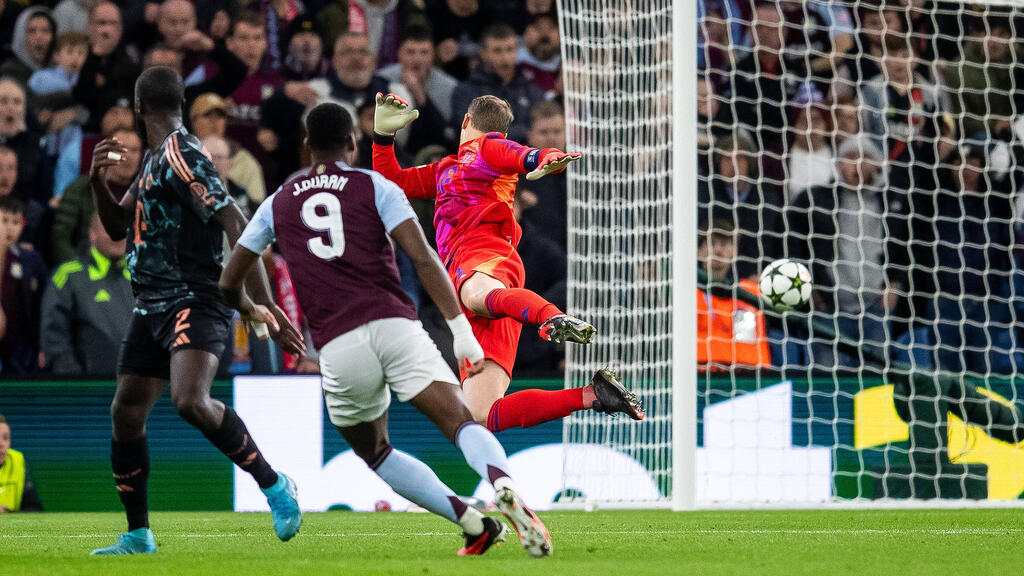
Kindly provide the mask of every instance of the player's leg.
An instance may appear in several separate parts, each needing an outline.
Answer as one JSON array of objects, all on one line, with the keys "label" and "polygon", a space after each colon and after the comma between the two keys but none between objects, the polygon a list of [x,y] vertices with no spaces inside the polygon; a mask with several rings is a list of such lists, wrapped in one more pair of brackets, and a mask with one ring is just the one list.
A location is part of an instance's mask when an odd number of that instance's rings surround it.
[{"label": "player's leg", "polygon": [[568,315],[533,291],[522,288],[509,288],[501,281],[487,274],[476,271],[460,285],[460,298],[464,307],[479,316],[494,319],[508,317],[525,324],[540,325],[539,333],[542,338],[554,342],[566,342],[589,343],[594,337],[594,327],[586,322]]},{"label": "player's leg", "polygon": [[[386,384],[380,342],[390,344],[389,348],[406,349],[402,344],[408,340],[407,327],[419,325],[406,319],[387,319],[369,323],[336,338],[323,347],[320,355],[324,395],[331,421],[358,456],[399,494],[412,502],[461,526],[464,532],[478,537],[489,531],[487,538],[493,541],[502,535],[502,525],[493,521],[487,522],[479,512],[466,506],[425,464],[409,455],[393,449],[389,442],[387,430],[387,411],[390,401],[390,392]],[[376,337],[371,333],[383,323],[395,327],[389,334]],[[409,354],[416,350],[404,350]]]},{"label": "player's leg", "polygon": [[112,423],[111,464],[116,487],[127,517],[128,532],[120,536],[115,544],[91,551],[93,555],[119,555],[157,552],[155,540],[149,526],[147,489],[150,464],[146,434],[146,422],[150,412],[167,385],[167,380],[130,374],[120,374],[117,380],[117,386],[110,410]]},{"label": "player's leg", "polygon": [[[552,550],[551,539],[547,529],[541,521],[521,500],[507,471],[509,467],[505,451],[491,432],[474,421],[459,389],[455,384],[443,381],[435,381],[408,401],[429,418],[448,439],[460,449],[469,465],[485,480],[489,481],[495,489],[495,500],[498,507],[515,528],[523,545],[531,555],[538,557],[550,555]],[[485,539],[486,533],[479,538],[472,538],[467,534],[467,546],[459,553],[464,555],[477,554],[476,549],[489,547],[491,543]]]},{"label": "player's leg", "polygon": [[[456,378],[419,322],[403,319],[390,319],[378,322],[370,336],[378,353],[385,380],[401,401],[409,402],[432,421],[463,453],[468,463],[480,476],[494,485],[498,506],[516,528],[525,547],[536,557],[550,554],[550,537],[542,522],[524,505],[516,493],[508,472],[508,462],[503,448],[490,432],[475,422],[465,403]],[[499,528],[452,494],[448,500],[465,531],[466,545],[460,552],[460,556],[481,554],[502,536]]]},{"label": "player's leg", "polygon": [[508,319],[488,320],[473,316],[470,321],[487,359],[482,371],[463,380],[463,388],[469,408],[475,420],[494,432],[516,427],[528,427],[563,418],[576,411],[592,409],[604,413],[624,413],[634,419],[642,419],[643,414],[636,397],[621,385],[612,373],[606,370],[597,371],[589,385],[577,388],[560,390],[525,389],[506,395],[519,339],[519,324]]},{"label": "player's leg", "polygon": [[111,460],[114,481],[127,516],[128,532],[120,536],[113,545],[91,551],[95,555],[118,555],[156,552],[155,540],[149,527],[147,494],[150,465],[146,432],[146,423],[150,412],[165,388],[168,380],[168,354],[153,335],[151,317],[136,313],[132,318],[125,338],[119,351],[117,385],[110,410],[112,423]]},{"label": "player's leg", "polygon": [[275,532],[282,541],[288,541],[298,532],[302,518],[296,498],[296,489],[290,478],[273,470],[263,456],[244,423],[234,410],[210,396],[210,392],[219,362],[219,355],[205,350],[188,348],[176,350],[171,356],[171,399],[182,418],[203,433],[206,438],[235,464],[252,476],[267,497],[272,511]]}]

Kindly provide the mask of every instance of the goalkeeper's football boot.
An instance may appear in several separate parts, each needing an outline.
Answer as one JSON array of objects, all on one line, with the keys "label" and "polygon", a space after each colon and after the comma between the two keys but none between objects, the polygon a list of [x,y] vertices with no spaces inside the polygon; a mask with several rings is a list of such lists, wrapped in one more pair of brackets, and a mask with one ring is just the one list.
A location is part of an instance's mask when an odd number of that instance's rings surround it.
[{"label": "goalkeeper's football boot", "polygon": [[277,482],[269,488],[262,490],[266,496],[272,513],[273,525],[276,534],[281,541],[288,541],[297,534],[302,522],[302,514],[297,501],[297,489],[294,483],[288,476],[279,472]]},{"label": "goalkeeper's football boot", "polygon": [[155,554],[157,550],[154,536],[152,531],[148,528],[139,528],[119,536],[117,542],[110,546],[93,550],[90,555],[122,555],[145,554]]},{"label": "goalkeeper's football boot", "polygon": [[565,314],[561,314],[551,317],[540,326],[538,331],[541,338],[555,343],[572,342],[584,344],[590,343],[594,338],[595,330],[592,325],[584,321]]},{"label": "goalkeeper's football boot", "polygon": [[463,534],[466,543],[464,547],[458,551],[458,556],[478,555],[482,555],[493,545],[504,542],[507,531],[507,529],[504,523],[489,517],[483,517],[484,530],[481,534],[475,535]]},{"label": "goalkeeper's football boot", "polygon": [[625,414],[634,420],[642,420],[645,416],[642,403],[636,395],[625,388],[614,373],[607,369],[601,369],[595,373],[591,381],[596,398],[593,404],[593,411],[610,414],[621,413]]},{"label": "goalkeeper's football boot", "polygon": [[547,529],[539,518],[530,509],[525,506],[518,495],[512,489],[504,488],[497,491],[496,496],[496,506],[509,521],[516,531],[523,546],[531,556],[539,558],[551,555],[553,549],[550,535]]}]

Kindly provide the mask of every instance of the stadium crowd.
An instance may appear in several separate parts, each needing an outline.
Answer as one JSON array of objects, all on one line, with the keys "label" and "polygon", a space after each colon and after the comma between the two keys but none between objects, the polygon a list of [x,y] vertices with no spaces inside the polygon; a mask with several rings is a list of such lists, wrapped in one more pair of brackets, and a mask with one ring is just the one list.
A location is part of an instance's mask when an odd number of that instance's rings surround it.
[{"label": "stadium crowd", "polygon": [[[565,123],[561,103],[559,33],[553,0],[66,0],[34,1],[0,0],[0,378],[46,375],[111,377],[132,310],[131,288],[124,262],[125,244],[112,241],[96,218],[88,177],[93,147],[103,138],[116,137],[127,147],[127,160],[107,175],[112,192],[121,196],[129,189],[144,153],[132,114],[134,81],[143,69],[156,65],[176,68],[186,80],[185,124],[202,141],[235,200],[249,214],[292,173],[308,165],[301,128],[305,112],[321,102],[336,102],[352,112],[361,134],[357,167],[369,168],[375,93],[392,91],[410,101],[421,112],[418,121],[398,135],[399,160],[406,166],[428,163],[456,150],[464,112],[474,97],[491,93],[509,101],[516,117],[508,136],[531,146],[565,148]],[[524,230],[519,251],[529,272],[525,285],[564,309],[566,285],[566,175],[560,174],[520,184],[514,210]],[[223,373],[317,372],[316,357],[292,358],[279,352],[270,341],[257,341],[239,321],[220,367]],[[441,315],[422,293],[407,257],[398,255],[404,290],[420,308],[421,320],[450,359],[450,339]],[[565,352],[525,329],[517,360],[524,373],[557,374]],[[287,268],[278,256],[266,258],[277,301],[298,325],[303,321]],[[432,239],[433,201],[413,201],[428,237]]]},{"label": "stadium crowd", "polygon": [[[698,130],[700,143],[698,189],[701,230],[701,257],[711,281],[729,286],[754,277],[771,260],[786,257],[807,263],[815,283],[811,315],[832,321],[839,333],[885,350],[890,358],[930,368],[986,374],[1010,374],[1024,366],[1024,351],[1016,344],[1024,335],[1024,275],[1021,247],[1024,170],[1024,102],[1020,15],[1005,9],[929,0],[777,0],[698,0],[699,26]],[[718,369],[732,364],[860,367],[865,360],[842,353],[831,342],[808,340],[808,333],[763,315],[754,306],[699,293],[701,361]]]}]

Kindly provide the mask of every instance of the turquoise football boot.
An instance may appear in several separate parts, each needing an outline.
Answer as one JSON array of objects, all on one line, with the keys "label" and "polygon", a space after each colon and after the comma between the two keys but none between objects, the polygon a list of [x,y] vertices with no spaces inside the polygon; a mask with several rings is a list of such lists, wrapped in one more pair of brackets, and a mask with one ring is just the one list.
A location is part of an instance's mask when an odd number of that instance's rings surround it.
[{"label": "turquoise football boot", "polygon": [[155,554],[157,550],[153,532],[148,528],[140,528],[118,536],[117,542],[110,546],[93,550],[90,555],[122,555],[145,554]]},{"label": "turquoise football boot", "polygon": [[302,522],[302,514],[297,501],[297,489],[294,482],[286,475],[279,472],[277,482],[269,488],[262,490],[266,496],[271,509],[274,529],[277,536],[283,541],[288,541],[297,534]]}]

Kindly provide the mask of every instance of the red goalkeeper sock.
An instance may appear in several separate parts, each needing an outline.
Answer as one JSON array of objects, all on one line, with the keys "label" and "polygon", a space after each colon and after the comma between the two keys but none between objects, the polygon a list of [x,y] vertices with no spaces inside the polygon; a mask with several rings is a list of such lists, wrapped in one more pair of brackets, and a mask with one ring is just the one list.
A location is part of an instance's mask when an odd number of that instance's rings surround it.
[{"label": "red goalkeeper sock", "polygon": [[529,290],[518,288],[510,289],[496,289],[487,294],[485,301],[486,308],[493,318],[509,317],[524,323],[539,325],[555,315],[564,314],[558,308],[534,292]]},{"label": "red goalkeeper sock", "polygon": [[583,388],[551,391],[535,389],[529,389],[513,393],[497,400],[490,409],[487,426],[493,433],[514,427],[526,428],[546,422],[563,418],[576,411],[585,409]]}]

